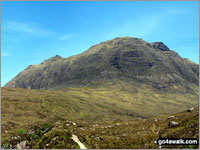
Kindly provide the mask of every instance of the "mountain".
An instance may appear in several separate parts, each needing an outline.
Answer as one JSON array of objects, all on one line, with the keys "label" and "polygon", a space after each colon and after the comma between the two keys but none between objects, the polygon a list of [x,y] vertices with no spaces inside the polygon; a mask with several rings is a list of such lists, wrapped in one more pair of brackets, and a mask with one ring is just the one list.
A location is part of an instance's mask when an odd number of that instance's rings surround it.
[{"label": "mountain", "polygon": [[[125,37],[121,37],[98,44],[93,46],[83,53],[79,55],[63,58],[57,55],[37,65],[31,65],[21,72],[1,89],[2,93],[1,97],[2,119],[1,125],[2,129],[2,148],[15,148],[21,145],[22,148],[79,148],[76,142],[72,141],[72,135],[77,135],[79,139],[89,149],[99,148],[158,148],[158,145],[153,142],[158,138],[161,131],[163,137],[180,138],[198,138],[199,120],[198,116],[199,112],[198,104],[199,92],[198,86],[199,66],[188,59],[182,58],[174,51],[169,49],[164,43],[160,42],[149,43],[137,38]],[[193,146],[163,146],[163,148],[196,148],[199,146]],[[175,127],[168,126],[172,120],[179,124]],[[187,109],[196,107],[191,111],[186,111]]]},{"label": "mountain", "polygon": [[18,75],[5,85],[5,87],[23,88],[34,89],[46,89],[66,87],[94,86],[107,85],[108,83],[113,84],[117,84],[121,82],[134,85],[148,85],[157,89],[178,90],[181,92],[191,92],[198,87],[199,66],[188,59],[182,58],[174,51],[169,49],[164,43],[160,42],[149,43],[141,39],[128,37],[120,37],[93,46],[81,54],[73,56],[67,58],[63,58],[57,55],[37,65],[31,65],[21,72]]}]

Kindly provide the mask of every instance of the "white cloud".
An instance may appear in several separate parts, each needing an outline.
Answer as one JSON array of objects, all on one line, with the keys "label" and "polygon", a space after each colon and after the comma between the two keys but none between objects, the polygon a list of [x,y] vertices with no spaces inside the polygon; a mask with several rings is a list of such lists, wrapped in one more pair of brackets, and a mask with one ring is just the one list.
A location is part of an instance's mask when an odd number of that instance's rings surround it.
[{"label": "white cloud", "polygon": [[62,35],[60,38],[59,36],[59,40],[66,40],[71,38],[75,35],[71,34],[64,34],[66,35]]},{"label": "white cloud", "polygon": [[29,35],[38,36],[49,36],[53,34],[55,32],[49,31],[51,30],[44,29],[37,25],[33,23],[16,22],[15,22],[8,22],[4,24],[2,28],[4,30],[2,31],[8,32],[12,32],[10,33],[17,32],[24,33]]}]

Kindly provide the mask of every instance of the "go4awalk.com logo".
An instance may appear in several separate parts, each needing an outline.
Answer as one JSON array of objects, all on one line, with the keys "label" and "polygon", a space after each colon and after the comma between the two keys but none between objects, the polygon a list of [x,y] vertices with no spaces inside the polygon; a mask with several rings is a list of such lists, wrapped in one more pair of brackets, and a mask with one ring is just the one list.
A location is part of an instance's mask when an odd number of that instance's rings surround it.
[{"label": "go4awalk.com logo", "polygon": [[199,144],[199,140],[194,138],[159,138],[157,141],[153,141],[158,144],[161,149],[162,144],[163,145],[197,145]]}]

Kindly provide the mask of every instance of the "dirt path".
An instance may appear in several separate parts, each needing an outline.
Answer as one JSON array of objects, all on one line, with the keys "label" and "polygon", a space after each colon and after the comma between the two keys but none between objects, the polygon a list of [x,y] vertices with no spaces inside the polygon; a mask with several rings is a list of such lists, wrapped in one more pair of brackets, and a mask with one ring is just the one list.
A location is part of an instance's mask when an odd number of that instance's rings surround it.
[{"label": "dirt path", "polygon": [[76,135],[72,134],[72,138],[74,141],[75,142],[80,146],[80,149],[87,149],[84,145],[84,144],[80,142],[80,141]]}]

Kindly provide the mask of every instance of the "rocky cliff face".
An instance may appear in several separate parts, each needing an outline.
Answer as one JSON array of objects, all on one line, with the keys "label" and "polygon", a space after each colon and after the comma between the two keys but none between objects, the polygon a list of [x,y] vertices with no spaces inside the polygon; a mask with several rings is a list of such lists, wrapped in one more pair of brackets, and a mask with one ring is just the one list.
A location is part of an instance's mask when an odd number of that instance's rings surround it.
[{"label": "rocky cliff face", "polygon": [[155,42],[153,43],[152,44],[153,48],[158,49],[162,51],[169,51],[169,49],[164,43],[160,42]]},{"label": "rocky cliff face", "polygon": [[114,83],[120,81],[131,83],[140,83],[147,84],[158,89],[167,88],[175,88],[179,86],[189,89],[192,86],[198,87],[199,66],[187,59],[182,58],[174,51],[169,49],[164,43],[160,42],[149,43],[141,39],[128,37],[121,37],[98,44],[90,48],[82,54],[67,58],[63,58],[58,55],[47,60],[38,65],[32,65],[18,74],[18,75],[5,85],[5,87],[25,88],[36,89],[45,89],[57,87],[76,86],[85,86],[102,84],[108,81]]}]

